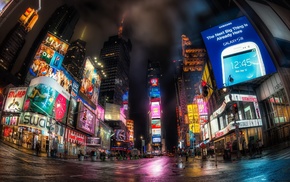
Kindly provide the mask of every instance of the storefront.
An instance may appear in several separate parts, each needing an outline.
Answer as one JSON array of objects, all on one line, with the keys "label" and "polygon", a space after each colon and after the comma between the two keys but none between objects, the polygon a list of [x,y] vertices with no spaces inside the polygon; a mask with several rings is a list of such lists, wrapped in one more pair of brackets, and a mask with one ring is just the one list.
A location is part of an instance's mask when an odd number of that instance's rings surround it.
[{"label": "storefront", "polygon": [[1,120],[2,130],[1,132],[4,140],[15,144],[19,144],[20,138],[19,129],[18,127],[19,115],[4,115]]},{"label": "storefront", "polygon": [[49,132],[48,132],[50,127],[48,119],[48,117],[40,114],[29,112],[25,112],[21,114],[21,115],[18,126],[18,129],[20,137],[20,145],[23,147],[30,149],[35,149],[36,143],[39,142],[41,147],[41,151],[44,152],[47,150],[46,143],[49,137]]},{"label": "storefront", "polygon": [[86,151],[86,145],[87,137],[83,134],[79,132],[69,128],[66,128],[65,133],[65,140],[66,144],[65,148],[67,149],[67,154],[70,155],[78,155],[80,150]]},{"label": "storefront", "polygon": [[261,116],[263,120],[263,138],[265,146],[269,146],[274,145],[281,142],[290,140],[290,123],[289,121],[290,115],[289,98],[286,97],[289,93],[285,88],[288,83],[284,83],[284,87],[282,81],[282,80],[278,73],[270,77],[270,78],[260,85],[256,92],[259,103],[261,107]]},{"label": "storefront", "polygon": [[259,139],[263,138],[262,137],[262,120],[260,119],[254,119],[252,120],[244,120],[236,121],[237,125],[236,126],[234,122],[232,122],[225,128],[215,133],[215,137],[213,139],[215,148],[217,153],[222,154],[224,150],[224,149],[228,148],[232,151],[237,151],[238,149],[241,151],[246,152],[248,149],[248,145],[251,139],[255,142]]}]

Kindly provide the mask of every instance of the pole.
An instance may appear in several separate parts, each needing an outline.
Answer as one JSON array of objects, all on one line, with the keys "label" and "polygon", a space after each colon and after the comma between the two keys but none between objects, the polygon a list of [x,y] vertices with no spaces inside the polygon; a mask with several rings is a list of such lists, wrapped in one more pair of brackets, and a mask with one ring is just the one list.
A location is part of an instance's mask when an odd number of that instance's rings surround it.
[{"label": "pole", "polygon": [[241,158],[240,157],[240,138],[239,125],[236,121],[236,116],[234,116],[234,119],[235,131],[237,142],[237,151],[238,149],[237,154],[237,159]]}]

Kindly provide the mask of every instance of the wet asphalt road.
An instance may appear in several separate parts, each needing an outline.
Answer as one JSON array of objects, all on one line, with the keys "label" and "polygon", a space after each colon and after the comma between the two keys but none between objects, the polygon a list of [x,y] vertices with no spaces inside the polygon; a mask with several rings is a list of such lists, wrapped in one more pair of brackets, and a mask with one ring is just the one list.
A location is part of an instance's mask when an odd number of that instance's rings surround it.
[{"label": "wet asphalt road", "polygon": [[54,159],[43,157],[39,157],[27,154],[5,145],[0,144],[0,181],[80,181],[121,181],[131,182],[140,181],[149,182],[194,181],[250,181],[290,181],[290,151],[285,149],[277,153],[254,159],[243,159],[239,161],[227,162],[219,160],[216,163],[213,159],[205,161],[197,159],[191,158],[186,163],[184,157],[181,163],[178,158],[164,156],[145,159],[118,161],[92,162],[88,160],[83,161],[73,160]]}]

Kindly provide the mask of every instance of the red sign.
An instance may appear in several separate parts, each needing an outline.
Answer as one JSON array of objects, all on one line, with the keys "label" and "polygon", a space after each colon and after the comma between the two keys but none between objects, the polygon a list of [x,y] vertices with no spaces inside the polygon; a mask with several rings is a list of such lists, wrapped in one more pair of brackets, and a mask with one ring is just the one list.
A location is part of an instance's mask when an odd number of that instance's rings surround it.
[{"label": "red sign", "polygon": [[80,145],[85,145],[86,143],[86,136],[80,133],[75,131],[68,128],[66,128],[66,136],[65,134],[66,141],[73,143],[82,144]]}]

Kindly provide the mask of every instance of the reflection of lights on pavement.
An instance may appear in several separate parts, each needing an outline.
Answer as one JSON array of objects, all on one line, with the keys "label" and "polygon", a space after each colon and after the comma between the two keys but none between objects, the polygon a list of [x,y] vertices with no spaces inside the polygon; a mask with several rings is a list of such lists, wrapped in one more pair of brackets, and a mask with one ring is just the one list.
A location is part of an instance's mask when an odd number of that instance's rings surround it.
[{"label": "reflection of lights on pavement", "polygon": [[153,176],[159,176],[164,174],[163,168],[164,169],[163,165],[165,165],[160,161],[156,161],[152,163],[150,163],[150,164],[147,168],[147,170],[148,174],[149,174]]}]

